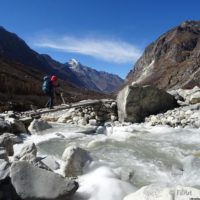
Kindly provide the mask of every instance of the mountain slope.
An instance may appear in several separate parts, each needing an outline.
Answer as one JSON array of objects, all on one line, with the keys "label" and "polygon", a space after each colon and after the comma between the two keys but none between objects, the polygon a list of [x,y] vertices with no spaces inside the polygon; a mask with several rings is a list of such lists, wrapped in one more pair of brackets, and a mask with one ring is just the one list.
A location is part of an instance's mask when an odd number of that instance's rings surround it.
[{"label": "mountain slope", "polygon": [[[40,71],[43,75],[47,74],[51,75],[53,74],[57,75],[60,79],[65,80],[79,87],[86,89],[91,89],[95,91],[102,92],[112,92],[121,84],[122,80],[117,76],[106,73],[98,72],[95,70],[91,70],[84,68],[84,73],[80,73],[71,69],[69,65],[63,64],[51,58],[49,55],[39,54],[33,50],[20,38],[16,34],[9,32],[2,27],[0,27],[0,56],[7,59],[18,62],[27,67],[35,69]],[[91,80],[93,76],[95,77],[95,81]]]},{"label": "mountain slope", "polygon": [[71,59],[66,65],[81,79],[84,85],[84,87],[88,88],[88,89],[96,91],[109,93],[117,90],[123,83],[123,79],[116,75],[100,71],[98,71],[89,67],[83,65],[74,59]]},{"label": "mountain slope", "polygon": [[177,88],[190,88],[196,85],[200,86],[200,21],[187,21],[167,32],[161,36],[154,42],[147,47],[144,52],[141,58],[137,62],[133,68],[129,73],[126,78],[127,83],[130,84],[133,82],[143,85],[147,84],[154,85],[160,88],[166,89]]},{"label": "mountain slope", "polygon": [[[0,56],[0,112],[7,110],[25,110],[30,109],[31,104],[35,105],[39,107],[44,107],[47,100],[47,98],[42,91],[41,86],[42,88],[42,80],[43,76],[40,71],[29,67],[20,63]],[[72,102],[90,98],[91,99],[106,98],[106,96],[101,93],[99,93],[87,90],[84,90],[67,81],[59,80],[60,87],[62,88],[66,102]],[[61,98],[57,95],[57,104],[62,103]]]},{"label": "mountain slope", "polygon": [[54,60],[49,56],[47,55],[43,55],[39,54],[31,49],[24,41],[15,34],[9,32],[2,27],[0,27],[0,56],[16,61],[24,65],[38,70],[44,74],[48,74],[50,75],[54,74],[61,78],[61,79],[69,81],[81,87],[82,83],[74,73],[68,68],[67,68],[62,64]]}]

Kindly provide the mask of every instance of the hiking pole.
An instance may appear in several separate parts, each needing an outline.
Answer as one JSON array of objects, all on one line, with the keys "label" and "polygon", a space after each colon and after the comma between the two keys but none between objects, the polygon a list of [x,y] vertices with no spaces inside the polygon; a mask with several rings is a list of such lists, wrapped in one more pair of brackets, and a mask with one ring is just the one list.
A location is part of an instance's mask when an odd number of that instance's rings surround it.
[{"label": "hiking pole", "polygon": [[61,91],[60,96],[62,100],[63,104],[66,104],[65,100],[63,96],[63,91],[62,93]]}]

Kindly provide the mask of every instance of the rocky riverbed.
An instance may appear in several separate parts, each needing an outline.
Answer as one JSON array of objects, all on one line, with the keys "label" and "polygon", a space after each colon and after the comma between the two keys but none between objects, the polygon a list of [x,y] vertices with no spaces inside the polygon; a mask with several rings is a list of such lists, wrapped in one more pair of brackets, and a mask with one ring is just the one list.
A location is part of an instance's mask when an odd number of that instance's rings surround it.
[{"label": "rocky riverbed", "polygon": [[44,199],[97,200],[127,200],[158,199],[179,199],[200,198],[199,170],[200,162],[199,156],[200,126],[200,108],[199,87],[192,90],[169,91],[178,101],[179,107],[159,114],[146,117],[143,123],[119,122],[117,116],[117,104],[114,100],[94,101],[85,101],[71,108],[56,109],[50,113],[41,110],[36,112],[16,113],[12,111],[1,113],[0,122],[0,199]]}]

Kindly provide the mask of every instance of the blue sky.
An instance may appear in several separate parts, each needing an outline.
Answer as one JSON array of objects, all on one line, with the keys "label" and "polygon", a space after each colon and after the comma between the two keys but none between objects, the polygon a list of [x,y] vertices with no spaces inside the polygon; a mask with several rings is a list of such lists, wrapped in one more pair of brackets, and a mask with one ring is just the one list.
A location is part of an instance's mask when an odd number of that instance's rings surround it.
[{"label": "blue sky", "polygon": [[199,13],[200,4],[200,0],[170,0],[166,1],[158,0],[0,0],[0,25],[24,39],[29,46],[38,52],[48,54],[55,59],[61,62],[67,62],[70,58],[75,58],[83,64],[94,68],[98,70],[117,74],[123,78],[125,77],[141,54],[146,46],[152,42],[165,32],[186,20],[200,20],[200,11]]}]

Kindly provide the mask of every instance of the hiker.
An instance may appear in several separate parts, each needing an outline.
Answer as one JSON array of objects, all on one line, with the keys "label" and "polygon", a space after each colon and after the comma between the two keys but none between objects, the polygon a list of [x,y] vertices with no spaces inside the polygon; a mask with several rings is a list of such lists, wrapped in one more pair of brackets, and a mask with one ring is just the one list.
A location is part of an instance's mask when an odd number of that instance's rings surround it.
[{"label": "hiker", "polygon": [[48,96],[48,100],[46,106],[47,107],[50,109],[54,108],[53,107],[54,101],[53,103],[54,99],[54,96],[53,85],[51,80],[49,76],[45,76],[43,80],[44,80],[42,88],[43,92]]}]

